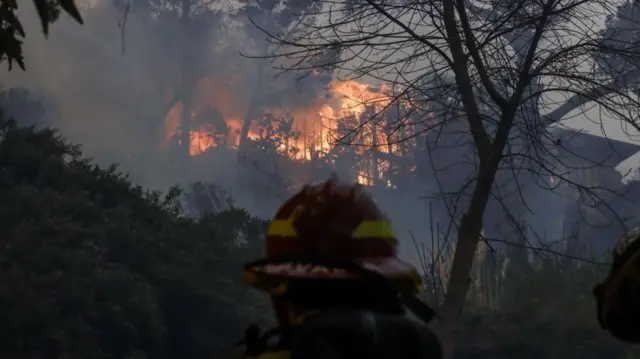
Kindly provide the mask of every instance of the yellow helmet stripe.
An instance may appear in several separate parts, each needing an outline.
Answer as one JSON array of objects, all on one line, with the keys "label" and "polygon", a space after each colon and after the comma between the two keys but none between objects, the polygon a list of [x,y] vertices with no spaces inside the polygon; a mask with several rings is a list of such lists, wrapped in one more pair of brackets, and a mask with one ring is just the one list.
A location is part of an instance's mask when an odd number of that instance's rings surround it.
[{"label": "yellow helmet stripe", "polygon": [[[387,221],[362,221],[358,227],[352,232],[352,238],[395,238],[393,227],[391,223]],[[297,235],[297,233],[291,221],[287,220],[273,220],[271,223],[268,231],[268,235],[281,236],[288,236],[293,237]]]},{"label": "yellow helmet stripe", "polygon": [[293,237],[297,234],[295,229],[292,223],[288,220],[273,220],[270,225],[268,232],[268,236],[288,236]]},{"label": "yellow helmet stripe", "polygon": [[391,223],[387,221],[363,221],[352,233],[352,238],[395,238],[394,230]]}]

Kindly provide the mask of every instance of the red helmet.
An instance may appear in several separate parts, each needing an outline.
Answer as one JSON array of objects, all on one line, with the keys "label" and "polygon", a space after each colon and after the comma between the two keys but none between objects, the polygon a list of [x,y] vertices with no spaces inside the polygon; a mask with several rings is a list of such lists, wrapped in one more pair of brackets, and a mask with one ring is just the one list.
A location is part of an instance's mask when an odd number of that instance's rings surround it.
[{"label": "red helmet", "polygon": [[285,294],[290,283],[297,280],[332,279],[339,280],[360,278],[371,272],[379,276],[389,279],[401,292],[416,293],[420,291],[422,280],[415,267],[396,258],[398,242],[389,219],[382,213],[373,200],[358,184],[349,185],[340,183],[334,178],[321,184],[305,187],[282,205],[270,225],[266,240],[266,256],[261,260],[246,265],[243,277],[245,283],[267,291],[273,294]]}]

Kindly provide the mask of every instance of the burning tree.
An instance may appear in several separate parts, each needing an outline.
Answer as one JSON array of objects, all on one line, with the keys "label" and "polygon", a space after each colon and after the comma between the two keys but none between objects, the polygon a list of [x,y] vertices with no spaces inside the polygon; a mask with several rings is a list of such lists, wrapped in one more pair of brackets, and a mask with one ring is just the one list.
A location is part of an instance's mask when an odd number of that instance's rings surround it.
[{"label": "burning tree", "polygon": [[[198,0],[179,0],[167,2],[151,0],[133,2],[121,0],[112,2],[123,14],[122,31],[126,36],[126,22],[136,21],[148,34],[150,52],[162,57],[161,61],[149,61],[149,72],[157,90],[156,101],[162,99],[163,105],[153,117],[162,120],[163,140],[165,145],[172,144],[181,154],[195,156],[217,147],[236,149],[262,147],[271,147],[295,161],[310,161],[322,171],[335,164],[333,157],[339,156],[351,144],[362,161],[338,161],[347,169],[355,164],[363,164],[352,176],[362,182],[386,184],[399,181],[401,170],[413,167],[399,163],[385,168],[389,151],[399,153],[398,148],[385,144],[388,136],[397,137],[391,116],[383,115],[384,103],[389,103],[380,87],[354,81],[344,83],[333,80],[333,64],[339,62],[342,50],[339,46],[298,63],[305,69],[303,75],[286,73],[276,78],[268,59],[262,58],[257,66],[248,66],[227,76],[221,75],[239,61],[221,61],[230,53],[249,48],[258,52],[248,52],[253,56],[266,55],[269,44],[262,32],[249,23],[254,23],[264,30],[292,37],[297,33],[304,14],[317,11],[317,2],[284,2],[281,6],[272,1],[242,2],[235,8],[223,9]],[[373,141],[382,145],[374,151],[355,143],[342,143],[339,135],[342,120],[354,116],[363,124],[364,102],[381,102],[372,108],[385,119],[375,126],[365,125],[369,133],[360,139],[367,144]],[[388,168],[395,170],[394,180],[385,178]],[[207,60],[213,51],[217,59],[213,65]],[[240,34],[231,34],[227,27],[238,29]],[[279,135],[287,126],[289,134]],[[274,66],[286,66],[275,61]],[[339,143],[343,151],[334,148]],[[140,129],[149,131],[150,125]],[[398,146],[407,149],[407,144]]]},{"label": "burning tree", "polygon": [[304,13],[316,11],[318,3],[312,0],[298,1],[286,1],[280,2],[271,0],[247,1],[243,0],[241,9],[236,15],[250,20],[256,27],[248,26],[248,35],[258,50],[251,56],[264,57],[259,62],[255,75],[255,80],[244,117],[240,137],[240,144],[241,149],[246,146],[252,123],[256,118],[263,104],[259,103],[265,96],[268,62],[267,56],[269,49],[269,43],[264,37],[261,29],[270,33],[282,33],[288,36],[295,33],[298,25],[295,21]]},{"label": "burning tree", "polygon": [[[222,139],[222,134],[229,131],[220,122],[221,110],[211,103],[219,101],[206,101],[199,98],[203,87],[207,87],[213,78],[225,71],[216,69],[209,61],[210,52],[225,45],[224,29],[228,24],[228,17],[219,7],[211,6],[210,2],[198,0],[185,0],[165,1],[155,0],[135,1],[117,0],[112,3],[122,14],[121,28],[123,39],[123,52],[125,51],[127,22],[139,21],[146,32],[148,52],[162,56],[162,61],[155,59],[147,64],[154,80],[154,87],[158,92],[157,97],[163,98],[163,105],[158,112],[156,123],[163,126],[165,139],[178,144],[183,154],[192,155],[199,153],[206,146],[213,144],[226,143],[229,139]],[[213,129],[215,133],[215,141],[210,136]],[[218,79],[221,83],[230,81],[227,79]],[[215,118],[204,119],[211,116]]]},{"label": "burning tree", "polygon": [[[521,179],[551,190],[551,178],[587,195],[594,206],[602,206],[602,201],[595,186],[574,181],[558,157],[563,148],[549,128],[571,111],[587,103],[595,104],[610,117],[638,129],[633,112],[640,107],[637,98],[626,90],[637,86],[635,68],[612,66],[595,68],[601,54],[620,56],[638,55],[630,41],[617,37],[624,46],[613,46],[603,39],[594,20],[618,12],[613,4],[596,0],[499,0],[482,3],[447,0],[429,3],[408,1],[390,3],[372,0],[326,3],[293,39],[273,35],[282,48],[275,54],[292,62],[318,56],[339,46],[342,50],[342,62],[332,65],[348,78],[368,77],[391,83],[390,89],[402,88],[400,97],[388,90],[391,102],[410,101],[422,97],[428,106],[441,112],[435,121],[439,128],[433,132],[446,134],[458,144],[458,161],[465,163],[461,170],[447,175],[465,179],[453,193],[456,198],[449,222],[456,224],[457,234],[456,252],[451,266],[446,298],[440,310],[439,332],[444,345],[446,358],[453,357],[454,343],[453,330],[460,315],[469,286],[469,275],[488,212],[501,211],[508,217],[514,216],[506,202],[518,200]],[[563,95],[569,98],[549,113],[542,112],[554,107]],[[370,121],[376,122],[380,116],[371,116]],[[586,122],[590,113],[582,112]],[[440,171],[431,172],[437,177]]]},{"label": "burning tree", "polygon": [[192,142],[197,141],[192,147],[199,149],[205,149],[211,147],[219,147],[223,148],[228,147],[229,143],[228,142],[231,129],[227,125],[221,112],[217,109],[213,107],[207,107],[203,112],[195,116],[193,123],[200,130],[194,134],[193,132],[190,137]]},{"label": "burning tree", "polygon": [[408,121],[409,117],[426,115],[426,113],[409,107],[407,101],[394,101],[393,95],[389,93],[386,86],[374,86],[354,81],[330,82],[330,92],[334,100],[340,104],[336,109],[330,108],[323,114],[327,120],[328,151],[322,153],[329,162],[339,164],[341,174],[348,178],[352,178],[362,184],[374,186],[395,187],[399,184],[406,182],[406,178],[416,173],[415,150],[423,136],[419,123]]},{"label": "burning tree", "polygon": [[301,151],[296,145],[301,135],[300,131],[296,130],[293,126],[295,119],[290,113],[286,112],[279,117],[271,113],[264,114],[263,118],[258,124],[258,137],[252,141],[255,148],[262,151],[266,151],[273,154],[285,156],[286,158],[295,159]]}]

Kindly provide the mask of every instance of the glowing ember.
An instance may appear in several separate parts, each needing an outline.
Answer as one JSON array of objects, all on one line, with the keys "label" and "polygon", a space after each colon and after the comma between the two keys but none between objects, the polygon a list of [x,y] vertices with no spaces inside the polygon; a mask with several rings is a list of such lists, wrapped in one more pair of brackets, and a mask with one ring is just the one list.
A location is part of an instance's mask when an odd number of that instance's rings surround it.
[{"label": "glowing ember", "polygon": [[366,185],[373,185],[373,181],[369,178],[367,176],[366,172],[363,170],[361,170],[358,174],[356,179],[359,184]]}]

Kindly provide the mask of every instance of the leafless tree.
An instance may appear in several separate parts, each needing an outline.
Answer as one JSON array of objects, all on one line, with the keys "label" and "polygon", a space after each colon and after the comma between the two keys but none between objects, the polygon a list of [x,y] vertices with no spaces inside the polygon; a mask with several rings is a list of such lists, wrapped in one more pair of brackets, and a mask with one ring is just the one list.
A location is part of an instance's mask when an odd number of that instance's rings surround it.
[{"label": "leafless tree", "polygon": [[[284,69],[308,70],[308,60],[341,49],[341,60],[330,64],[339,77],[390,83],[388,95],[396,102],[410,103],[419,115],[401,117],[395,122],[398,129],[410,121],[424,121],[423,129],[438,133],[450,132],[461,149],[458,159],[467,163],[468,173],[448,173],[449,179],[457,175],[457,199],[467,194],[467,200],[451,202],[463,213],[458,222],[456,249],[449,274],[446,297],[439,311],[441,319],[436,327],[444,346],[446,359],[452,358],[454,350],[454,333],[470,284],[470,275],[478,243],[482,236],[484,218],[491,198],[497,198],[499,206],[504,203],[505,191],[520,192],[518,180],[525,173],[549,189],[561,185],[578,189],[594,206],[603,204],[597,194],[598,184],[589,186],[575,179],[576,168],[560,160],[559,152],[571,150],[550,130],[570,112],[579,109],[586,122],[594,110],[587,111],[586,104],[594,105],[597,115],[617,120],[636,129],[640,129],[637,119],[638,99],[632,90],[637,88],[635,66],[602,66],[603,58],[615,57],[621,62],[629,64],[638,54],[635,46],[624,46],[637,40],[603,41],[598,21],[615,14],[619,4],[600,0],[488,0],[483,3],[460,0],[417,1],[413,0],[325,0],[321,10],[307,16],[310,20],[301,26],[306,30],[286,39],[272,34],[271,41],[280,45],[274,56],[284,57],[296,65]],[[604,166],[602,161],[591,166]],[[375,113],[369,121],[377,121]]]}]

